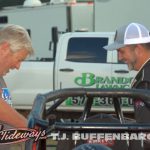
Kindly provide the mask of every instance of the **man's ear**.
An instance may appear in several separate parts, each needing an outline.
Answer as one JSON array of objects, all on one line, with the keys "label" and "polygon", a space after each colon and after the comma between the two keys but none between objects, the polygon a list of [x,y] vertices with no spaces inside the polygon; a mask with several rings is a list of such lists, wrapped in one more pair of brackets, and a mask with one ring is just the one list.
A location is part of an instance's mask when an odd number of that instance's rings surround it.
[{"label": "man's ear", "polygon": [[9,49],[9,43],[8,42],[4,42],[0,44],[0,51],[1,55],[2,53],[6,53]]},{"label": "man's ear", "polygon": [[9,47],[9,43],[8,42],[4,42],[0,44],[3,49],[5,49]]},{"label": "man's ear", "polygon": [[143,52],[143,48],[139,43],[138,45],[137,43],[135,52],[137,55],[141,55]]}]

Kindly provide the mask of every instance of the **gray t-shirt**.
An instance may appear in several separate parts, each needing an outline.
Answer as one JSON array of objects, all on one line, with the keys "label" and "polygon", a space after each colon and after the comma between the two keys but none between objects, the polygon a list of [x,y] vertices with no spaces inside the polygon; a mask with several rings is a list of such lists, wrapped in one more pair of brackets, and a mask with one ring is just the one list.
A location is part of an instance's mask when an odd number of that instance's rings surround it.
[{"label": "gray t-shirt", "polygon": [[7,87],[7,86],[3,78],[4,77],[0,77],[0,88],[1,92],[0,90],[1,96],[1,98],[5,100],[6,102],[12,106],[12,102],[10,93],[8,88]]}]

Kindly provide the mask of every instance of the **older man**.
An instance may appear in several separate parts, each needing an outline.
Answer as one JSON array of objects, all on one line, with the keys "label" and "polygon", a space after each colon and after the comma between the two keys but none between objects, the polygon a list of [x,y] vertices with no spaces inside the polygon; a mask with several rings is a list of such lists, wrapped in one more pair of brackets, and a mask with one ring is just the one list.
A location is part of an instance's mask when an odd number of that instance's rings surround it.
[{"label": "older man", "polygon": [[[6,26],[1,29],[0,30],[0,76],[2,77],[8,73],[10,69],[19,69],[21,62],[28,56],[32,54],[33,54],[33,50],[30,37],[29,36],[27,31],[22,27],[18,25],[14,25],[12,24]],[[4,100],[2,100],[6,97],[4,95],[5,90],[1,87],[0,93],[1,97],[0,102],[0,123],[5,123],[13,127],[19,127],[19,128],[23,127],[27,127],[27,122],[25,118],[14,109]]]}]

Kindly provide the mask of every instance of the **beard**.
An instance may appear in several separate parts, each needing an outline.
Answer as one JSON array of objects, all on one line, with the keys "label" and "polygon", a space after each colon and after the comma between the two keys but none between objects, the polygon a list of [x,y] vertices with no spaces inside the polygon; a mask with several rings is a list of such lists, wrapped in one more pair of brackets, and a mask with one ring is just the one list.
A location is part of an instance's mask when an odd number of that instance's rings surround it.
[{"label": "beard", "polygon": [[133,70],[137,70],[135,69],[136,59],[134,59],[128,64],[126,65],[128,65],[128,69],[131,71]]},{"label": "beard", "polygon": [[133,64],[128,64],[128,68],[130,72],[131,71],[135,69],[134,68]]}]

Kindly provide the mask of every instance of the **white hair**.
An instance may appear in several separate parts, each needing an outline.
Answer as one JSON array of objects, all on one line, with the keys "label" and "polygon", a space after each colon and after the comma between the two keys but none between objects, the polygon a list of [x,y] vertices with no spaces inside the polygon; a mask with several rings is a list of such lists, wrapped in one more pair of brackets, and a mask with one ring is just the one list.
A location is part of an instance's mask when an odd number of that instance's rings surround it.
[{"label": "white hair", "polygon": [[4,42],[8,42],[10,45],[10,49],[14,52],[16,52],[20,50],[25,49],[29,52],[29,55],[32,55],[34,51],[32,45],[30,37],[26,29],[18,25],[10,24],[8,25],[7,25],[0,29],[0,44]]}]

